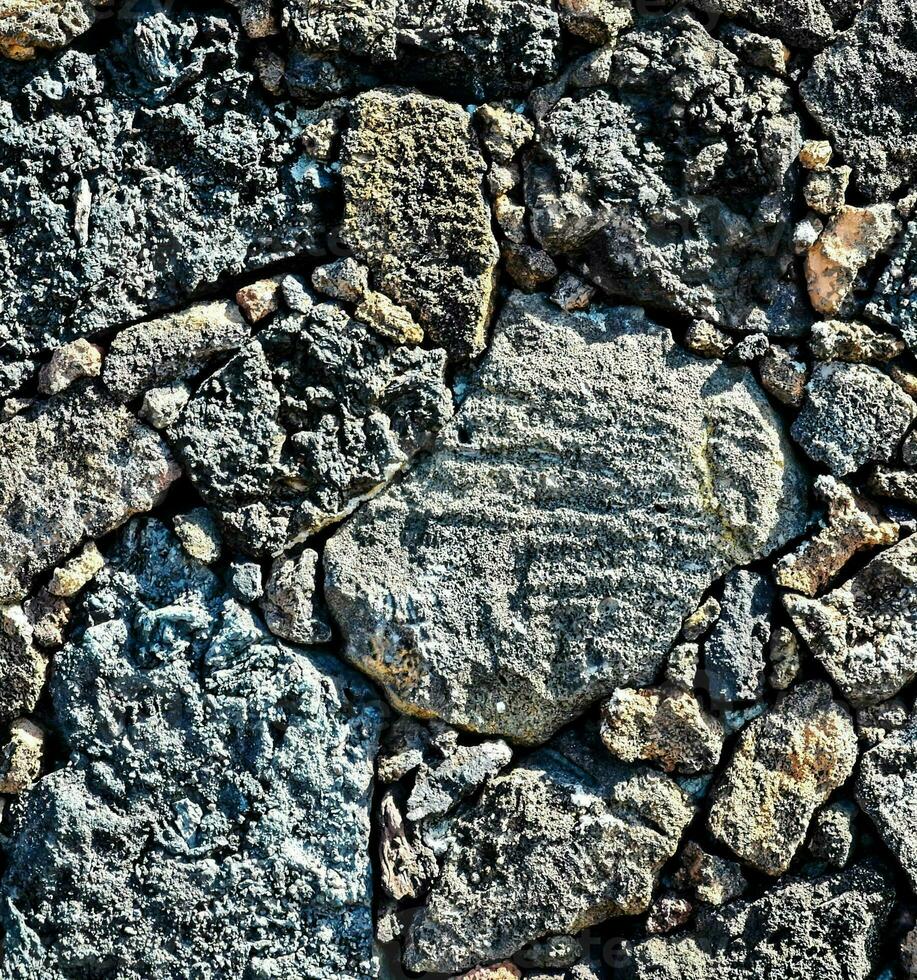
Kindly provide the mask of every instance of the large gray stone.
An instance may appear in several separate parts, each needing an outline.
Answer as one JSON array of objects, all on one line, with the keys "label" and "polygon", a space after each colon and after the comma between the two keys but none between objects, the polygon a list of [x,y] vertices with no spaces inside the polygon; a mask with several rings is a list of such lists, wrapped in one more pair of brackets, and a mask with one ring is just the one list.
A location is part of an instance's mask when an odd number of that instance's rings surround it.
[{"label": "large gray stone", "polygon": [[837,27],[863,0],[693,0],[693,5],[712,14],[741,19],[769,35],[775,35],[794,48],[821,49],[835,36]]},{"label": "large gray stone", "polygon": [[591,314],[564,314],[541,297],[513,294],[504,309],[488,357],[468,388],[463,408],[444,430],[433,452],[418,462],[394,488],[370,501],[325,547],[326,598],[347,639],[346,656],[381,683],[394,703],[411,714],[440,716],[451,723],[528,742],[542,741],[591,702],[619,687],[650,684],[685,619],[715,577],[772,551],[803,529],[805,482],[774,413],[748,370],[691,357],[675,346],[669,333],[633,309],[597,309]]},{"label": "large gray stone", "polygon": [[92,386],[71,389],[0,425],[0,582],[0,604],[25,596],[33,578],[64,558],[85,540],[113,530],[135,514],[145,512],[158,503],[180,472],[162,439],[109,397]]},{"label": "large gray stone", "polygon": [[82,604],[74,637],[58,654],[52,688],[58,734],[69,757],[65,766],[42,779],[18,809],[8,849],[0,912],[6,935],[3,975],[11,980],[63,980],[80,976],[257,978],[308,977],[323,980],[360,980],[373,976],[368,811],[382,708],[364,680],[329,656],[312,655],[274,639],[254,616],[228,596],[216,574],[186,556],[176,538],[157,521],[140,521],[126,528]]},{"label": "large gray stone", "polygon": [[891,877],[883,871],[862,865],[843,873],[815,880],[787,880],[753,901],[739,901],[702,915],[693,930],[668,937],[656,937],[626,945],[623,975],[628,980],[762,980],[867,980],[877,965],[882,935],[895,897]]},{"label": "large gray stone", "polygon": [[675,852],[682,832],[693,814],[687,798],[674,781],[648,769],[625,769],[566,738],[551,749],[542,749],[517,768],[490,781],[476,805],[450,828],[451,846],[426,904],[412,923],[405,951],[404,963],[410,970],[456,973],[480,962],[494,961],[511,955],[540,937],[578,931],[614,915],[637,914],[649,906],[658,870]]}]

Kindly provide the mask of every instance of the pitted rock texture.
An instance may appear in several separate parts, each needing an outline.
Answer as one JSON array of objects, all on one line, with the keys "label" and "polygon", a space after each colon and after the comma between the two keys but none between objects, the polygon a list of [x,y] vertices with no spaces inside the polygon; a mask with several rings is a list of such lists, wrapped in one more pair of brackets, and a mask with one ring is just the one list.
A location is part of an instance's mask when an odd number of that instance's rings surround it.
[{"label": "pitted rock texture", "polygon": [[492,961],[509,955],[542,936],[577,931],[611,915],[635,914],[649,906],[656,872],[673,853],[693,811],[685,795],[671,779],[647,769],[623,769],[577,744],[562,739],[556,747],[539,750],[526,763],[491,781],[475,806],[451,828],[455,840],[425,906],[411,925],[404,962],[410,970],[455,973],[481,961]]},{"label": "pitted rock texture", "polygon": [[325,249],[332,178],[301,146],[296,111],[291,105],[268,106],[254,78],[239,64],[236,31],[226,17],[159,12],[126,19],[111,48],[94,57],[74,50],[0,74],[0,223],[7,236],[0,254],[0,279],[5,283],[0,345],[18,356],[170,309],[228,276],[284,258]]},{"label": "pitted rock texture", "polygon": [[432,449],[395,488],[373,500],[327,543],[325,597],[347,640],[346,657],[382,683],[395,706],[421,717],[432,714],[460,726],[528,742],[542,741],[591,701],[615,688],[650,683],[683,622],[711,581],[732,567],[765,555],[802,529],[806,484],[774,414],[748,371],[690,357],[674,347],[670,334],[633,309],[597,309],[588,315],[563,314],[539,298],[514,294],[503,311],[488,355],[458,414]]},{"label": "pitted rock texture", "polygon": [[0,56],[19,61],[34,58],[38,51],[61,49],[94,25],[98,9],[110,6],[106,0],[4,0],[0,7]]},{"label": "pitted rock texture", "polygon": [[70,754],[66,765],[43,779],[17,810],[4,881],[5,977],[57,980],[94,974],[130,977],[205,976],[307,976],[327,980],[370,978],[373,973],[368,842],[372,763],[382,718],[381,706],[364,681],[327,655],[313,655],[274,640],[256,617],[229,597],[217,575],[186,557],[175,537],[156,521],[129,524],[108,556],[108,565],[82,603],[74,636],[58,655],[52,690],[60,731]]},{"label": "pitted rock texture", "polygon": [[73,388],[0,425],[0,457],[5,461],[0,471],[0,604],[24,597],[34,577],[59,562],[86,539],[113,530],[133,515],[147,511],[160,501],[180,472],[163,440],[96,387]]},{"label": "pitted rock texture", "polygon": [[169,438],[204,500],[218,512],[227,538],[245,552],[259,556],[276,555],[327,524],[340,519],[383,486],[423,446],[453,413],[444,380],[445,358],[442,351],[390,346],[334,304],[317,304],[303,314],[288,313],[268,327],[201,386],[169,433]]},{"label": "pitted rock texture", "polygon": [[534,235],[548,251],[582,253],[589,278],[611,294],[719,325],[747,329],[749,322],[780,332],[794,332],[792,316],[769,317],[766,308],[798,293],[795,283],[782,279],[792,254],[784,250],[790,227],[793,165],[801,144],[800,126],[785,82],[743,63],[684,11],[648,22],[623,36],[609,55],[601,86],[568,93],[541,120],[533,162],[527,169],[527,195]]}]

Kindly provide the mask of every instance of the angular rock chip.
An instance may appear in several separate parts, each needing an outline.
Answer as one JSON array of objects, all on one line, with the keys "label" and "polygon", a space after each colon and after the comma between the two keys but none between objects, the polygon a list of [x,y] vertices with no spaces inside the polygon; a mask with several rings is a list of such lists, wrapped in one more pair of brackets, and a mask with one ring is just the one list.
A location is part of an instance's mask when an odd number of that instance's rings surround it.
[{"label": "angular rock chip", "polygon": [[0,55],[13,60],[22,61],[35,57],[39,50],[54,50],[64,47],[78,36],[86,32],[95,22],[98,10],[110,6],[110,0],[1,0],[0,5]]},{"label": "angular rock chip", "polygon": [[249,337],[250,329],[234,302],[214,301],[194,305],[156,320],[133,324],[117,335],[111,344],[105,364],[103,378],[106,387],[120,400],[130,401],[147,390],[192,377],[216,355],[229,353],[241,347]]},{"label": "angular rock chip", "polygon": [[832,362],[817,365],[807,386],[805,403],[791,428],[792,436],[812,459],[824,464],[836,476],[843,476],[870,462],[888,462],[893,458],[904,435],[917,414],[917,404],[888,377],[877,369],[866,365]]},{"label": "angular rock chip", "polygon": [[854,802],[842,800],[828,805],[819,810],[813,822],[811,838],[808,845],[809,851],[815,859],[833,867],[843,867],[849,861],[854,843],[854,832],[853,823],[858,810]]},{"label": "angular rock chip", "polygon": [[370,501],[325,547],[325,596],[347,640],[346,656],[380,682],[396,705],[415,716],[437,715],[453,724],[526,742],[540,742],[593,701],[618,687],[651,684],[682,624],[712,581],[733,567],[768,553],[803,529],[804,478],[780,429],[780,423],[748,370],[696,358],[678,350],[667,330],[650,323],[639,310],[607,308],[588,314],[565,314],[539,296],[512,295],[506,305],[487,358],[469,387],[462,409],[444,430],[432,454],[422,459],[394,488]]},{"label": "angular rock chip", "polygon": [[468,114],[460,106],[404,90],[378,90],[362,94],[353,101],[350,127],[344,139],[341,173],[346,204],[340,237],[358,259],[369,267],[374,286],[409,311],[434,341],[458,356],[474,356],[483,350],[495,283],[498,252],[491,228],[491,216],[480,186],[486,169]]},{"label": "angular rock chip", "polygon": [[82,378],[99,376],[102,368],[102,351],[97,345],[91,344],[82,337],[54,350],[50,360],[39,372],[38,389],[42,394],[52,395],[64,390],[74,382]]},{"label": "angular rock chip", "polygon": [[393,794],[389,791],[382,799],[379,810],[380,839],[379,850],[381,881],[387,893],[394,899],[415,898],[424,893],[437,871],[437,863],[433,852],[409,833]]},{"label": "angular rock chip", "polygon": [[237,55],[238,30],[229,19],[211,14],[132,10],[131,15],[112,20],[114,38],[98,56],[72,50],[34,64],[5,67],[0,84],[0,195],[5,242],[0,254],[0,279],[4,284],[4,312],[0,340],[21,351],[57,346],[83,335],[120,326],[181,305],[226,276],[252,271],[280,259],[324,249],[333,206],[332,174],[309,157],[300,144],[295,106],[269,104]]},{"label": "angular rock chip", "polygon": [[747,329],[751,318],[757,327],[784,331],[792,318],[781,314],[779,326],[770,321],[765,308],[792,292],[799,307],[797,287],[781,280],[792,254],[781,246],[792,236],[792,169],[803,140],[787,85],[765,71],[745,65],[685,11],[647,20],[622,36],[610,52],[604,84],[567,93],[540,120],[533,159],[527,169],[527,195],[534,235],[548,252],[583,253],[588,276],[608,293],[715,324]]},{"label": "angular rock chip", "polygon": [[912,81],[917,70],[917,0],[867,0],[851,27],[818,56],[800,88],[806,106],[837,149],[854,168],[854,185],[872,201],[886,200],[917,177],[917,156],[914,152],[913,135],[917,126],[917,103],[912,96]]},{"label": "angular rock chip", "polygon": [[318,555],[314,550],[306,548],[295,558],[284,557],[275,561],[272,565],[261,604],[267,626],[277,636],[295,643],[309,645],[327,642],[331,637],[331,632],[325,616],[316,610],[314,599],[317,575]]},{"label": "angular rock chip", "polygon": [[44,731],[26,718],[19,718],[10,725],[9,740],[0,753],[0,793],[19,793],[29,788],[35,781],[40,773],[44,740]]},{"label": "angular rock chip", "polygon": [[47,667],[47,658],[37,648],[32,624],[21,606],[0,606],[0,724],[8,723],[19,716],[34,710],[43,689]]},{"label": "angular rock chip", "polygon": [[917,889],[917,719],[913,715],[906,727],[890,734],[863,756],[857,781],[857,798],[861,807],[872,819],[889,848]]},{"label": "angular rock chip", "polygon": [[276,319],[200,388],[168,435],[202,497],[220,517],[224,535],[239,549],[259,556],[276,555],[330,522],[344,518],[362,500],[378,491],[432,436],[453,412],[450,394],[444,382],[445,356],[442,351],[390,346],[333,304],[320,304],[305,314],[288,314]]},{"label": "angular rock chip", "polygon": [[74,638],[58,653],[52,690],[60,734],[69,753],[67,765],[40,780],[18,812],[8,849],[0,915],[5,932],[5,970],[12,976],[80,976],[88,963],[139,976],[313,977],[319,980],[370,980],[373,970],[369,850],[369,811],[373,764],[381,723],[381,706],[362,679],[331,657],[313,656],[275,641],[254,616],[231,600],[212,571],[186,557],[175,537],[156,521],[139,521],[124,531],[80,611]]},{"label": "angular rock chip", "polygon": [[897,330],[901,335],[912,353],[917,352],[917,302],[913,299],[917,288],[917,222],[911,221],[907,226],[892,250],[887,264],[880,276],[872,298],[866,308],[867,313]]},{"label": "angular rock chip", "polygon": [[851,323],[833,320],[814,323],[809,341],[809,347],[816,358],[823,360],[838,360],[856,363],[889,361],[904,351],[904,343],[892,333],[876,330],[865,323]]},{"label": "angular rock chip", "polygon": [[845,708],[831,698],[831,690],[825,682],[803,683],[782,697],[771,710],[748,724],[716,790],[708,822],[711,832],[744,861],[774,877],[785,872],[805,836],[814,811],[850,776],[857,758],[857,744],[851,717]]},{"label": "angular rock chip", "polygon": [[78,390],[72,389],[0,425],[0,458],[6,462],[0,469],[0,604],[24,596],[34,576],[56,564],[85,540],[113,530],[135,514],[145,512],[157,504],[180,472],[159,436],[94,387]]},{"label": "angular rock chip", "polygon": [[912,536],[882,552],[847,582],[817,600],[788,594],[784,603],[803,639],[851,703],[856,706],[875,704],[893,696],[917,675],[917,537]]},{"label": "angular rock chip", "polygon": [[[695,0],[695,6],[711,13],[745,21],[767,34],[775,35],[793,47],[812,49],[821,49],[834,37],[842,16],[840,8],[846,12],[846,5],[835,0]],[[853,0],[854,5],[861,0]]]},{"label": "angular rock chip", "polygon": [[791,980],[866,980],[878,965],[879,948],[895,896],[891,875],[864,865],[829,877],[811,880],[786,880],[753,901],[739,901],[700,916],[694,930],[669,937],[654,937],[624,946],[626,961],[621,975],[628,980],[667,980],[716,977],[720,980],[760,980],[763,976]]},{"label": "angular rock chip", "polygon": [[706,852],[692,841],[685,846],[681,859],[680,867],[673,879],[673,885],[680,889],[691,889],[697,901],[719,906],[741,895],[747,887],[747,882],[738,863]]},{"label": "angular rock chip", "polygon": [[764,690],[765,648],[770,638],[770,617],[774,596],[773,587],[765,576],[740,568],[730,573],[725,580],[721,614],[706,643],[704,665],[708,693],[713,703],[719,705],[760,698]]},{"label": "angular rock chip", "polygon": [[578,931],[612,915],[635,914],[648,908],[659,867],[674,853],[692,811],[684,794],[670,778],[647,770],[625,769],[563,740],[553,749],[542,749],[508,773],[491,780],[474,808],[456,820],[450,832],[455,839],[427,902],[411,926],[403,960],[410,970],[455,973],[479,962],[505,958],[542,936]]}]

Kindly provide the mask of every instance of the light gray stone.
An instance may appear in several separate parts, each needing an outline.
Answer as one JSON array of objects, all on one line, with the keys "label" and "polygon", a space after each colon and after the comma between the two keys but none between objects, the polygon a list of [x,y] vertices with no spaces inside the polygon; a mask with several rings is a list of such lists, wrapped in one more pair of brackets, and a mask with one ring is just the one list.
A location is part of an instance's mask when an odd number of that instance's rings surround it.
[{"label": "light gray stone", "polygon": [[463,799],[472,795],[491,777],[508,765],[512,758],[512,750],[503,740],[485,742],[475,745],[459,746],[438,765],[423,766],[416,775],[414,786],[408,799],[406,815],[409,820],[416,821],[442,816]]}]

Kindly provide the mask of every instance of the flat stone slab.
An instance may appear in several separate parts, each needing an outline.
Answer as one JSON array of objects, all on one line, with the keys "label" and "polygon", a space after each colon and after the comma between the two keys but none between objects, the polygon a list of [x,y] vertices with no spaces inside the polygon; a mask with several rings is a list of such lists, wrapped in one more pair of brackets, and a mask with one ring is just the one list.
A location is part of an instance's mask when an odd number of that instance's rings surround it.
[{"label": "flat stone slab", "polygon": [[805,481],[776,416],[749,370],[694,357],[677,348],[670,334],[633,308],[604,308],[588,314],[564,314],[539,297],[513,294],[502,313],[491,350],[469,387],[462,409],[443,431],[433,451],[392,488],[372,500],[328,542],[325,553],[326,598],[347,639],[346,657],[381,683],[394,704],[409,714],[438,717],[474,731],[503,734],[519,742],[541,742],[590,703],[619,687],[651,684],[682,623],[711,582],[735,566],[758,559],[802,531],[805,517]]}]

